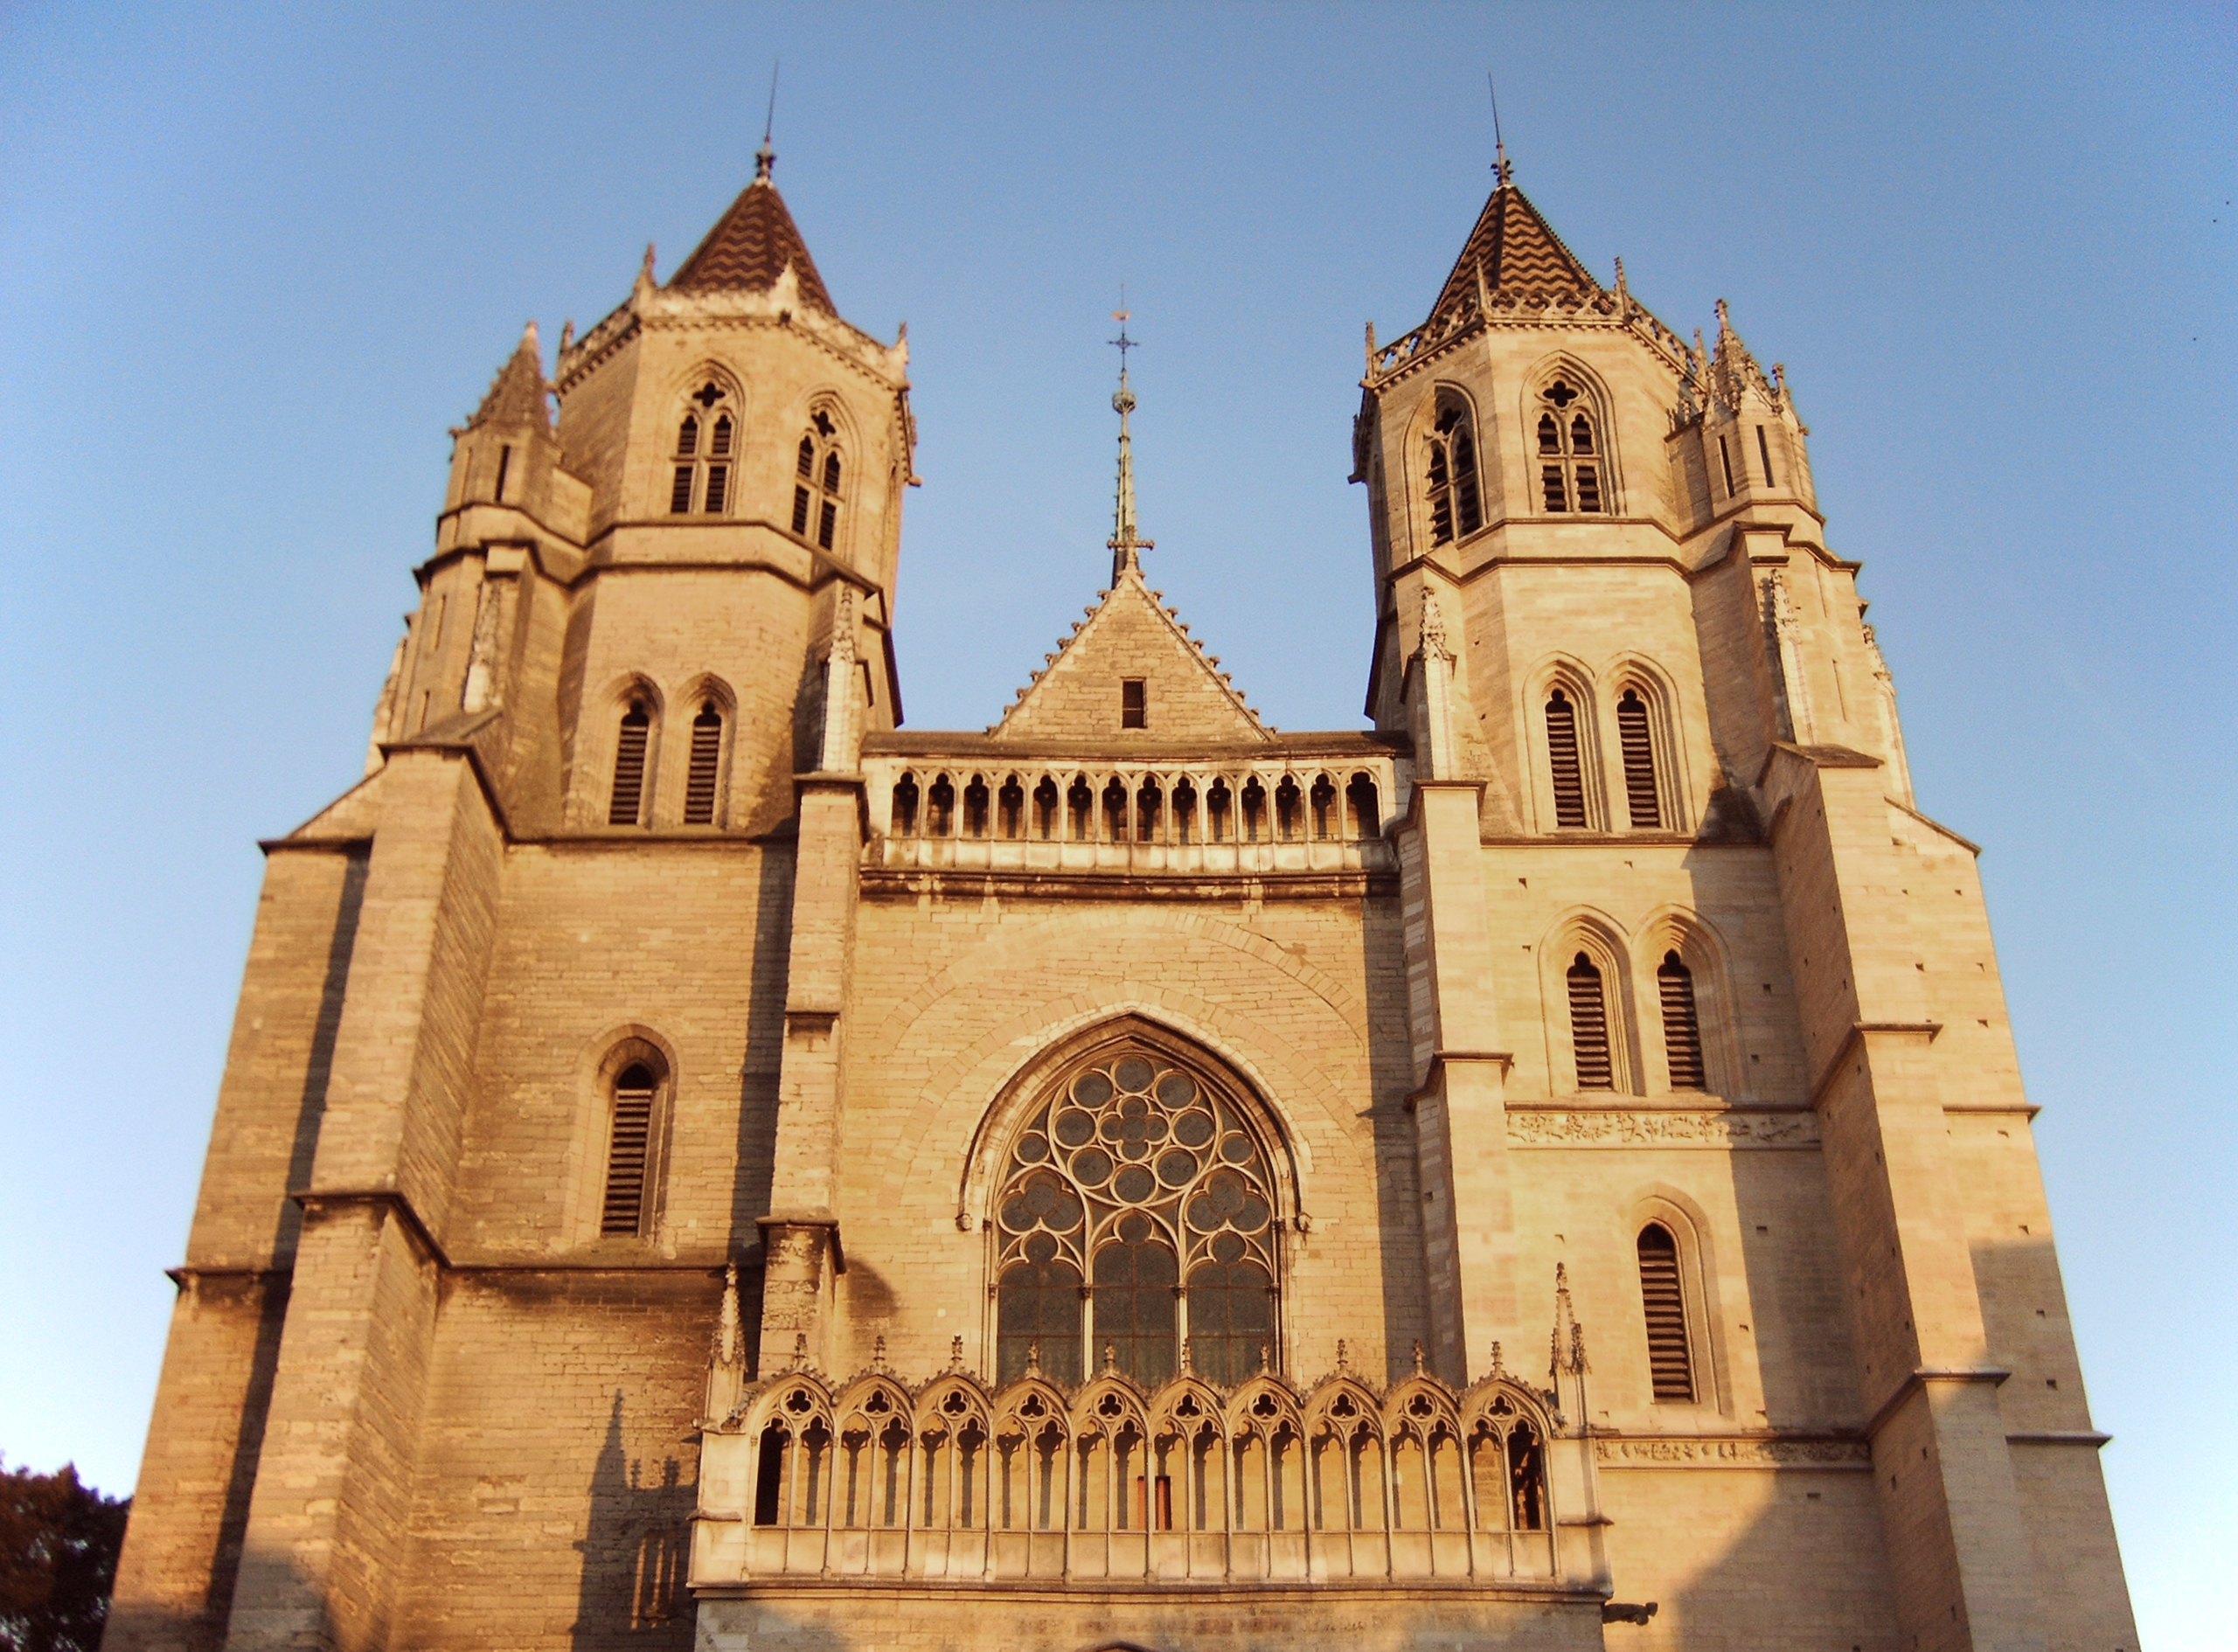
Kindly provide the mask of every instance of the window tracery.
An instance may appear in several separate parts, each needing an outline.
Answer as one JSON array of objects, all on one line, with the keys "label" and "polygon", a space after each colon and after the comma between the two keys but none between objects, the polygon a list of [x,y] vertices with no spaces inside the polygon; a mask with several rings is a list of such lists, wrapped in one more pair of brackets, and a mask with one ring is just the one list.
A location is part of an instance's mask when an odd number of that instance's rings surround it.
[{"label": "window tracery", "polygon": [[827,412],[819,408],[812,417],[810,429],[801,437],[796,451],[796,476],[790,531],[801,538],[813,538],[816,545],[827,551],[834,548],[842,501],[843,464],[836,426]]},{"label": "window tracery", "polygon": [[1434,545],[1444,545],[1477,532],[1483,525],[1479,472],[1471,422],[1467,410],[1456,398],[1441,393],[1433,431],[1426,444],[1425,475]]},{"label": "window tracery", "polygon": [[724,515],[729,504],[736,428],[726,391],[711,378],[687,399],[687,408],[679,420],[672,463],[670,513]]},{"label": "window tracery", "polygon": [[1602,444],[1584,392],[1564,376],[1557,375],[1540,394],[1541,409],[1536,425],[1536,445],[1540,462],[1543,506],[1547,514],[1598,513],[1603,510]]},{"label": "window tracery", "polygon": [[1068,1383],[1102,1364],[1107,1350],[1118,1370],[1147,1385],[1177,1371],[1181,1338],[1187,1337],[1192,1369],[1217,1383],[1236,1384],[1258,1369],[1275,1343],[1275,1202],[1265,1149],[1243,1112],[1214,1087],[1160,1052],[1137,1045],[1099,1055],[1075,1069],[1019,1130],[1010,1154],[996,1218],[997,1380],[1018,1377],[1036,1356],[1042,1373]]}]

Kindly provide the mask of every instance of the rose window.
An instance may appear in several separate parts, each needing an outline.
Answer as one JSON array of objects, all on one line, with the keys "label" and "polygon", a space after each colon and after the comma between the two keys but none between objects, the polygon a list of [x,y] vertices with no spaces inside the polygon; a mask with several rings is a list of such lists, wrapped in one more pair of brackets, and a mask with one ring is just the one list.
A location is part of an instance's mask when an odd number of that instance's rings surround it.
[{"label": "rose window", "polygon": [[998,1378],[1018,1376],[1035,1357],[1043,1374],[1069,1384],[1102,1367],[1107,1349],[1121,1371],[1147,1385],[1161,1381],[1176,1369],[1180,1340],[1187,1338],[1192,1369],[1219,1383],[1237,1383],[1274,1356],[1275,1205],[1262,1145],[1240,1111],[1200,1078],[1147,1051],[1103,1057],[1074,1072],[1024,1126],[1012,1147],[997,1216]]}]

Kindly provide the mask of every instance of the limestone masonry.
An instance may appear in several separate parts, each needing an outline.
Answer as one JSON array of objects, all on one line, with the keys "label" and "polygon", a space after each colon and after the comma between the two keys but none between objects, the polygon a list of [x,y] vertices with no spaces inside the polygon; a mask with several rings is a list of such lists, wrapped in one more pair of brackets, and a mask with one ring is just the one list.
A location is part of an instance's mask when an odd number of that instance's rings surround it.
[{"label": "limestone masonry", "polygon": [[1364,730],[1295,733],[1269,727],[1144,577],[1124,440],[1108,587],[1011,705],[977,731],[902,729],[893,602],[914,441],[907,354],[843,321],[775,189],[766,148],[757,177],[665,284],[648,259],[626,301],[544,365],[533,327],[462,429],[419,601],[381,694],[364,781],[268,850],[268,870],[110,1626],[109,1649],[706,1649],[706,1652],[1478,1648],[2133,1652],[2136,1643],[1971,844],[1919,810],[1854,564],[1828,547],[1794,399],[1727,320],[1690,344],[1579,264],[1500,167],[1497,186],[1421,327],[1367,350],[1352,445],[1378,595]]}]

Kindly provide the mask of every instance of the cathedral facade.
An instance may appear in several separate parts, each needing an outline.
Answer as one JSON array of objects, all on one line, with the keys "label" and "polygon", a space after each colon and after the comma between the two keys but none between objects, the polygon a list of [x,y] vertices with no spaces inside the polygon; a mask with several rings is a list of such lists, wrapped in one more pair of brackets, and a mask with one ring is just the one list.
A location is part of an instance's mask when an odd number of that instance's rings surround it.
[{"label": "cathedral facade", "polygon": [[691,256],[544,362],[532,327],[456,441],[434,548],[379,701],[364,781],[268,850],[267,873],[108,1639],[111,1649],[2134,1649],[2134,1635],[1971,844],[1920,810],[1857,569],[1828,545],[1794,399],[1730,325],[1687,342],[1572,256],[1505,168],[1421,327],[1367,348],[1352,445],[1377,595],[1363,729],[1291,733],[1268,725],[1143,573],[1122,392],[1109,583],[996,720],[970,732],[903,726],[893,601],[914,442],[907,352],[843,321],[769,176],[760,173]]}]

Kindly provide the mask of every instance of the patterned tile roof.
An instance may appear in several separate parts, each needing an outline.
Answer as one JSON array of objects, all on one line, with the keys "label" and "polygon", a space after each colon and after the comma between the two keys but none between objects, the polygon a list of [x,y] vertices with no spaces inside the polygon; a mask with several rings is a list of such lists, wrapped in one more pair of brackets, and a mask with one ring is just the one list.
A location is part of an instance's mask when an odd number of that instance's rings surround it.
[{"label": "patterned tile roof", "polygon": [[1574,293],[1581,298],[1600,292],[1599,284],[1557,236],[1517,186],[1503,182],[1489,198],[1430,313],[1433,319],[1465,307],[1473,310],[1480,264],[1485,289]]},{"label": "patterned tile roof", "polygon": [[665,284],[671,290],[772,289],[788,264],[793,267],[803,299],[828,314],[837,311],[782,197],[765,176],[752,182]]}]

